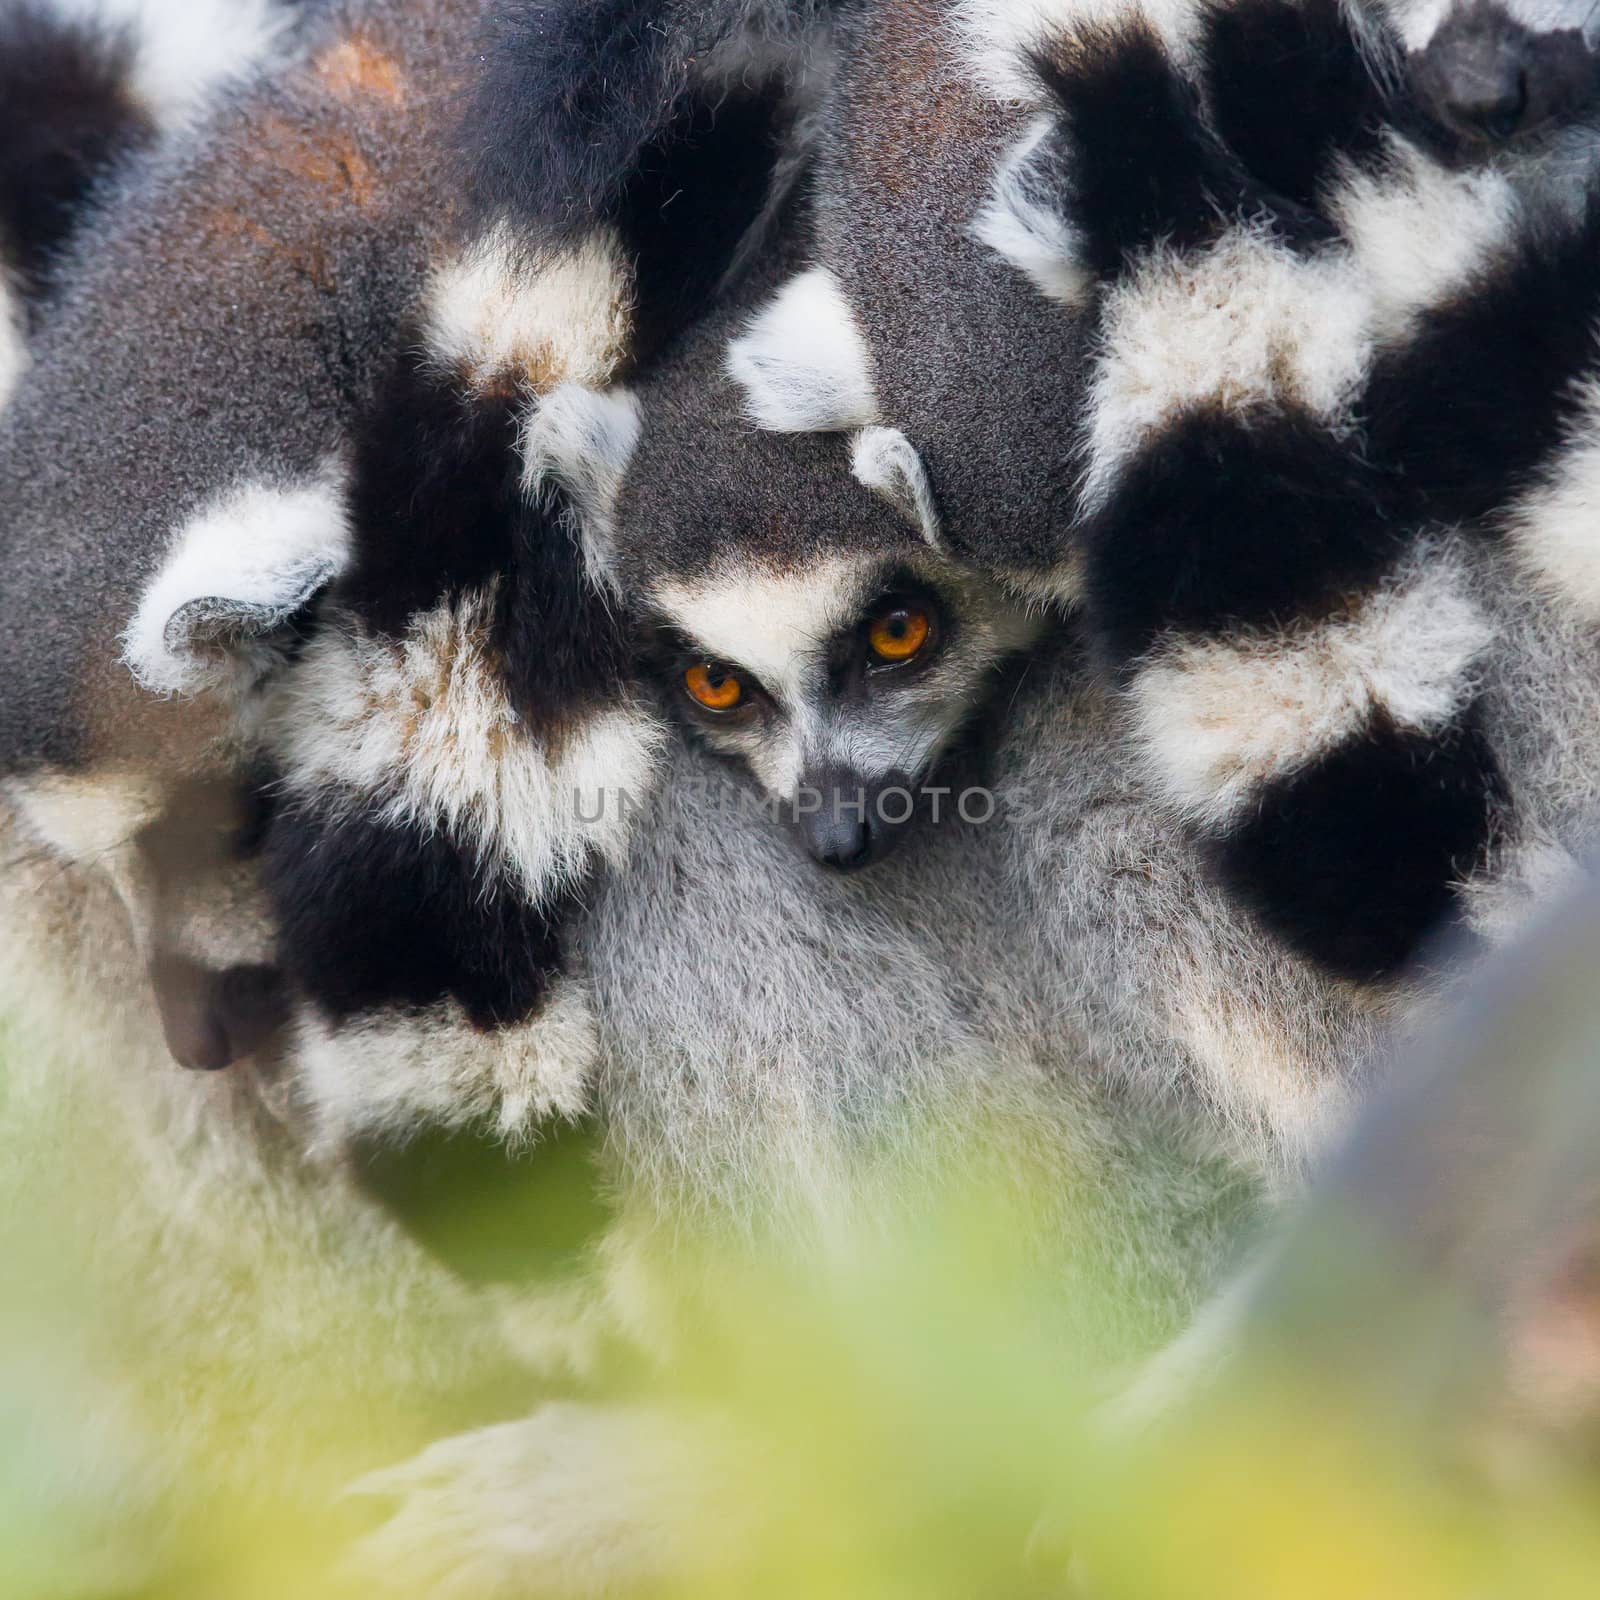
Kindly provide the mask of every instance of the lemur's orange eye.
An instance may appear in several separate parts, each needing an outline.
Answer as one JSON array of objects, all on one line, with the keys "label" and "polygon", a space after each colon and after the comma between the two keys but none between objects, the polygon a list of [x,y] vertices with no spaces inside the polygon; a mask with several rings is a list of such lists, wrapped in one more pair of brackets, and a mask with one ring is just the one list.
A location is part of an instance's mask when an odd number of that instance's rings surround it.
[{"label": "lemur's orange eye", "polygon": [[704,709],[720,712],[732,710],[743,699],[743,688],[739,678],[726,668],[714,663],[702,663],[689,667],[684,674],[684,686],[690,697]]},{"label": "lemur's orange eye", "polygon": [[868,629],[868,642],[873,653],[880,661],[896,664],[911,660],[926,646],[932,631],[931,618],[926,611],[911,605],[895,605],[874,618]]}]

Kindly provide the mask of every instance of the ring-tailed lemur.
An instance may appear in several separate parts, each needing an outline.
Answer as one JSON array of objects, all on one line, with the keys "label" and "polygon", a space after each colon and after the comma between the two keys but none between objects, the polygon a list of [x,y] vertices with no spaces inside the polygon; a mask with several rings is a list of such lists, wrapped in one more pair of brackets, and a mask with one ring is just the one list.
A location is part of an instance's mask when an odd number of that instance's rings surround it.
[{"label": "ring-tailed lemur", "polygon": [[[1177,829],[1156,816],[1109,700],[1067,626],[1017,602],[942,553],[919,458],[902,435],[868,424],[852,440],[751,430],[778,381],[787,408],[854,389],[871,416],[870,375],[826,299],[810,304],[810,366],[768,358],[770,328],[749,326],[746,305],[786,272],[792,242],[636,384],[597,395],[571,386],[554,392],[531,425],[532,460],[572,488],[591,558],[658,633],[648,658],[667,701],[695,744],[738,759],[765,793],[725,775],[722,797],[766,816],[761,853],[807,784],[815,805],[794,807],[813,854],[835,866],[864,865],[902,836],[920,856],[947,827],[1006,862],[1021,888],[1014,935],[992,929],[997,944],[1032,952],[1011,971],[1020,991],[1037,980],[1055,1014],[1078,1018],[1077,1053],[1159,1103],[1179,1080],[1197,1084],[1241,1160],[1277,1174],[1295,1168],[1348,1094],[1355,1062],[1372,1042],[1372,1020],[1324,980],[1276,952],[1197,880],[1198,863]],[[965,984],[983,985],[993,954],[973,948]],[[1139,931],[1159,925],[1187,930],[1144,948]],[[635,829],[632,856],[650,856],[653,824]],[[955,736],[976,713],[982,738],[968,749]],[[949,749],[955,766],[930,784],[932,764]],[[961,828],[969,809],[985,813],[991,828]],[[710,917],[744,939],[743,916]],[[604,877],[626,886],[632,868],[611,866]],[[835,893],[784,891],[786,904]],[[1144,878],[1122,870],[1139,858],[1151,864]],[[645,907],[657,897],[647,887],[627,897]],[[896,799],[889,816],[875,815],[884,792]],[[701,896],[679,893],[685,920]],[[1240,988],[1243,970],[1264,976]]]},{"label": "ring-tailed lemur", "polygon": [[[1077,426],[1049,418],[1095,415],[1101,480],[1145,424],[1083,386],[1111,369],[1088,348],[1103,313],[1083,303],[1121,228],[1150,240],[1187,203],[1202,230],[1210,223],[1209,183],[1237,215],[1270,196],[1300,253],[1240,225],[1227,236],[1255,265],[1248,299],[1259,313],[1233,332],[1232,367],[1218,357],[1220,320],[1206,330],[1212,354],[1186,333],[1199,376],[1171,369],[1161,399],[1142,390],[1162,318],[1181,314],[1182,284],[1168,300],[1125,284],[1115,307],[1127,357],[1109,383],[1156,405],[1185,406],[1185,383],[1236,385],[1237,408],[1283,412],[1286,425],[1260,447],[1301,474],[1275,512],[1346,519],[1368,537],[1320,540],[1349,566],[1303,576],[1337,586],[1360,566],[1393,572],[1359,620],[1288,642],[1249,637],[1237,653],[1246,688],[1279,698],[1291,685],[1261,679],[1277,656],[1311,698],[1270,721],[1211,717],[1228,657],[1175,616],[1118,616],[1184,575],[1132,569],[1120,580],[1097,561],[1091,611],[1103,617],[1109,652],[1125,669],[1156,636],[1202,673],[1135,672],[1133,699],[1167,797],[1210,837],[1224,877],[1299,951],[1352,978],[1391,978],[1456,901],[1455,882],[1483,860],[1506,823],[1502,782],[1471,724],[1472,676],[1482,663],[1482,622],[1448,569],[1457,559],[1436,540],[1417,567],[1390,566],[1389,522],[1424,517],[1342,440],[1372,341],[1392,338],[1426,302],[1443,300],[1514,222],[1513,191],[1493,172],[1450,173],[1422,146],[1382,134],[1404,97],[1385,94],[1378,25],[1358,40],[1331,6],[1244,6],[1166,16],[1170,36],[1145,51],[1153,76],[1109,76],[1094,90],[1158,112],[1138,150],[1110,101],[1093,117],[1086,182],[1101,173],[1100,260],[1086,271],[1065,218],[1033,179],[1056,137],[1034,124],[986,210],[982,154],[995,160],[1046,96],[1024,56],[1062,20],[1103,14],[1094,7],[886,4],[845,14],[817,184],[818,268],[768,328],[802,370],[812,358],[807,325],[843,306],[869,362],[877,411],[863,413],[860,388],[838,391],[832,412],[769,405],[763,420],[801,430],[892,421],[911,437],[928,468],[946,546],[984,568],[1071,603],[1084,585]],[[1048,295],[1076,302],[1053,319],[1019,300],[967,232],[979,212],[981,237],[1027,267]],[[1238,620],[1273,630],[1300,580],[1279,560],[1280,592],[1270,592],[1268,563],[1238,592]],[[1259,110],[1259,84],[1287,71],[1300,72],[1306,110],[1287,138]],[[1283,342],[1266,324],[1320,319],[1326,338],[1301,344],[1298,373],[1267,370]],[[1113,513],[1093,506],[1101,556],[1163,558],[1157,541],[1119,541]],[[1275,513],[1270,491],[1258,506],[1211,506],[1227,526],[1258,526]],[[1354,158],[1340,199],[1314,193],[1340,149]],[[1009,339],[1038,356],[995,375],[983,359]],[[1212,273],[1226,279],[1240,264],[1216,240],[1205,246]],[[932,123],[919,111],[919,88],[941,106]],[[1361,259],[1340,272],[1338,235]],[[1240,573],[1217,564],[1218,589],[1230,591]],[[1397,427],[1388,456],[1412,450]],[[1302,294],[1318,319],[1288,308]],[[1319,543],[1282,540],[1279,555]],[[1122,196],[1120,174],[1144,173]],[[1022,107],[985,97],[984,83]]]},{"label": "ring-tailed lemur", "polygon": [[[534,459],[544,459],[544,452],[550,449],[550,442],[545,438],[539,438],[538,418],[534,430]],[[613,411],[611,415],[618,426],[619,437],[626,437],[629,424],[625,411]],[[558,407],[541,414],[547,427],[554,427],[558,420]],[[760,351],[747,349],[746,353],[752,361],[760,365]],[[379,799],[386,800],[386,796],[379,788]],[[614,466],[608,469],[614,476]],[[602,459],[606,453],[602,450]],[[911,502],[915,502],[914,495]]]},{"label": "ring-tailed lemur", "polygon": [[[352,1188],[347,1172],[313,1160],[293,1070],[273,1027],[281,1014],[272,926],[248,854],[261,823],[239,801],[251,773],[257,680],[299,645],[301,602],[341,564],[346,540],[340,444],[422,280],[424,235],[450,191],[435,179],[442,127],[457,109],[456,63],[469,55],[477,8],[423,3],[311,6],[269,59],[104,182],[80,242],[51,263],[49,315],[36,318],[34,357],[0,439],[6,706],[0,714],[0,898],[7,1137],[32,1134],[22,1108],[65,1101],[78,1128],[106,1129],[111,1147],[103,1179],[131,1189],[96,1236],[96,1259],[128,1295],[107,1377],[114,1384],[152,1327],[196,1350],[210,1374],[140,1447],[141,1488],[195,1472],[200,1460],[243,1493],[333,1497],[342,1481],[377,1460],[341,1421],[321,1431],[307,1391],[268,1384],[274,1414],[302,1413],[293,1463],[264,1463],[243,1436],[225,1373],[239,1350],[270,1362],[287,1285],[274,1269],[294,1258],[296,1363],[313,1341],[332,1384],[372,1415],[400,1416],[407,1394],[464,1422],[481,1416],[484,1384],[522,1378],[493,1319]],[[183,25],[196,72],[228,35],[221,6],[165,7]],[[173,1072],[171,1054],[198,1067],[249,1054],[249,1070],[200,1076]],[[421,1423],[399,1429],[390,1450],[420,1444]],[[39,1231],[64,1244],[71,1227],[52,1215]],[[36,60],[43,92],[66,87]],[[263,1365],[242,1374],[257,1393]]]},{"label": "ring-tailed lemur", "polygon": [[[407,734],[443,731],[482,757],[440,809],[486,778],[528,839],[567,803],[565,777],[515,759],[527,712],[568,758],[619,699],[587,644],[604,627],[556,505],[520,492],[517,398],[501,391],[601,373],[628,348],[633,251],[604,236],[522,296],[510,280],[515,251],[467,250],[444,227],[439,158],[475,33],[477,8],[421,3],[330,6],[283,68],[224,103],[211,124],[109,194],[94,248],[63,270],[60,314],[48,326],[4,440],[8,713],[1,715],[6,969],[39,1040],[68,1031],[110,1075],[125,1066],[152,1158],[173,1207],[164,1247],[234,1224],[241,1263],[207,1314],[246,1321],[255,1226],[267,1218],[306,1247],[319,1272],[338,1256],[383,1262],[373,1338],[351,1341],[402,1389],[431,1393],[457,1371],[419,1373],[384,1341],[452,1297],[343,1181],[313,1161],[344,1109],[308,1093],[270,1040],[245,1071],[200,1081],[152,1072],[141,968],[156,980],[169,1047],[199,1065],[247,1047],[230,980],[237,946],[271,930],[258,898],[232,905],[194,859],[213,799],[231,800],[261,747],[266,680],[299,657],[303,748],[353,715],[366,735],[336,753],[376,785],[355,792],[357,857],[362,805],[378,811],[417,769]],[[367,1128],[472,1118],[502,1063],[511,1131],[525,1132],[592,1061],[591,1025],[581,1002],[547,1019],[553,1088],[515,1037],[497,1057],[473,1026],[442,1030],[402,1011],[430,951],[392,942],[379,1002],[421,1047],[367,1057],[378,1070]],[[444,949],[442,968],[500,996],[478,955],[548,978],[545,949],[495,949],[506,923],[472,898],[480,798],[467,795],[464,830],[439,842],[427,816],[411,833],[429,877],[398,882],[459,908],[470,950]],[[695,251],[661,217],[680,195],[684,163],[669,163],[637,199],[640,232],[658,237],[639,311],[665,312],[712,262],[723,214],[675,210]],[[456,584],[488,579],[505,556],[517,604],[407,639],[413,599],[448,610]],[[324,768],[308,757],[273,820],[275,849],[337,810]],[[482,1304],[451,1357],[483,1384],[505,1353]],[[197,933],[202,994],[176,992],[165,959]],[[639,739],[596,757],[608,782],[636,780]],[[162,1254],[148,1296],[187,1307],[186,1285]],[[410,445],[441,447],[394,482],[389,426]],[[408,1065],[434,1067],[424,1102],[397,1111]],[[305,606],[348,561],[351,578],[314,621]],[[33,982],[53,958],[85,979],[75,988]],[[405,346],[420,302],[431,338],[419,359]],[[725,155],[757,124],[729,114]],[[426,721],[441,675],[459,692]],[[408,873],[416,855],[384,853],[384,873]],[[369,699],[343,702],[351,662]],[[560,882],[561,855],[527,864]],[[327,980],[351,994],[349,959]],[[464,529],[471,549],[451,550],[444,535]],[[232,1176],[242,1208],[218,1193]],[[123,892],[120,916],[101,867]],[[200,889],[204,927],[186,903]]]},{"label": "ring-tailed lemur", "polygon": [[[1267,8],[1264,27],[1226,7],[1205,19],[1169,18],[1175,34],[1103,52],[1121,65],[1101,76],[1085,63],[1084,148],[1061,157],[1092,237],[1074,240],[1069,216],[1041,201],[1036,175],[1059,131],[1033,126],[980,224],[981,235],[1026,266],[1047,295],[1074,302],[1061,320],[1079,339],[1080,359],[1053,376],[1057,412],[1079,411],[1078,373],[1092,373],[1086,491],[1044,533],[1015,540],[1004,517],[945,516],[948,543],[988,566],[1070,600],[1082,591],[1085,538],[1091,549],[1089,605],[1115,663],[1126,671],[1156,643],[1205,638],[1207,605],[1218,622],[1276,624],[1301,581],[1337,586],[1390,560],[1392,519],[1423,512],[1389,503],[1388,486],[1340,436],[1364,349],[1413,315],[1413,299],[1445,296],[1469,265],[1472,248],[1436,239],[1431,261],[1396,252],[1396,209],[1439,227],[1443,208],[1477,224],[1480,252],[1511,209],[1505,187],[1483,173],[1452,179],[1409,145],[1386,157],[1378,123],[1387,106],[1366,60],[1331,8]],[[1485,858],[1502,824],[1501,782],[1467,711],[1485,630],[1443,553],[1401,573],[1358,622],[1287,644],[1294,683],[1266,684],[1275,642],[1254,635],[1243,642],[1242,678],[1219,685],[1226,658],[1181,662],[1209,669],[1175,685],[1172,673],[1136,672],[1134,701],[1166,797],[1210,835],[1223,878],[1299,951],[1352,978],[1392,977],[1454,902],[1454,883]],[[875,169],[905,145],[884,89],[886,61],[928,74],[915,30],[960,21],[968,36],[1045,47],[1050,8],[972,7],[930,20],[925,8],[888,6],[845,41],[835,170],[820,182],[826,268],[764,318],[770,346],[786,345],[797,372],[812,361],[806,318],[855,323],[887,415],[899,422],[952,384],[903,393],[928,353],[928,337],[904,325],[916,291],[885,290],[899,246],[860,193],[894,194]],[[1280,517],[1324,517],[1323,533],[1277,542],[1277,562],[1218,560],[1209,597],[1183,562],[1184,542],[1121,535],[1160,517],[1155,504],[1096,504],[1105,477],[1151,421],[1138,407],[1185,415],[1221,387],[1237,415],[1283,413],[1279,432],[1255,427],[1238,440],[1267,452],[1236,475],[1258,500],[1228,505],[1229,482],[1208,471],[1205,438],[1170,441],[1197,451],[1196,477],[1129,470],[1121,481],[1154,494],[1165,483],[1186,525],[1208,489],[1217,529],[1242,537]],[[1279,240],[1262,228],[1272,188],[1220,143],[1175,61],[1191,30],[1207,76],[1217,84],[1215,121],[1254,135],[1252,99],[1285,49],[1319,91],[1296,138],[1250,149],[1278,188]],[[1214,283],[1163,275],[1159,259],[1107,309],[1091,302],[1096,273],[1118,275],[1126,247],[1208,233],[1217,206],[1233,206],[1239,225],[1202,245]],[[1347,271],[1320,245],[1335,231],[1313,210],[1319,175],[1342,147],[1367,161],[1350,173],[1343,225],[1364,257]],[[1071,421],[1046,431],[1035,483],[1069,486],[1083,466]],[[1180,361],[1160,378],[1162,342],[1189,305],[1197,318],[1227,289],[1245,317],[1183,332]],[[852,427],[866,420],[847,388],[830,416],[803,405],[764,420],[793,428]],[[1323,343],[1273,332],[1314,302],[1325,325]],[[1277,721],[1237,713],[1240,687],[1281,704]],[[1092,361],[1081,358],[1083,330],[1098,323],[1103,347]],[[1218,694],[1237,709],[1218,722]],[[984,123],[966,118],[969,143]]]}]

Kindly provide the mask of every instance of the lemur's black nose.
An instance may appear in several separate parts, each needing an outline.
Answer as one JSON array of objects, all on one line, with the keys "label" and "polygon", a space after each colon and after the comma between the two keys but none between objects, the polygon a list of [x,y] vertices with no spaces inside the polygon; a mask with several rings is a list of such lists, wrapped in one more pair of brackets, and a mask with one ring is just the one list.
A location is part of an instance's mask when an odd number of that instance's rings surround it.
[{"label": "lemur's black nose", "polygon": [[806,832],[808,846],[815,859],[821,864],[842,871],[856,870],[868,864],[872,858],[870,825],[865,821],[857,821],[851,817],[837,818],[827,814],[827,805],[816,817],[807,819]]},{"label": "lemur's black nose", "polygon": [[802,786],[796,809],[800,830],[809,853],[819,864],[841,871],[856,871],[882,858],[893,846],[916,806],[906,775],[894,772],[871,779],[847,771],[832,769],[818,774]]},{"label": "lemur's black nose", "polygon": [[1578,28],[1535,33],[1490,3],[1457,8],[1411,62],[1413,83],[1425,110],[1450,131],[1480,143],[1503,143],[1581,109],[1594,95],[1600,78],[1595,57]]}]

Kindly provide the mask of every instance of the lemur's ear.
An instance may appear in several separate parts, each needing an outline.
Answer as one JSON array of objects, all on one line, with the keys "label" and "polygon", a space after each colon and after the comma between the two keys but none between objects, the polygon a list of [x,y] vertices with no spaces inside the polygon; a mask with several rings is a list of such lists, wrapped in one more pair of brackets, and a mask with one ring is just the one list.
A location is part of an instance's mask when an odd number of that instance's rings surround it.
[{"label": "lemur's ear", "polygon": [[852,449],[852,471],[857,480],[889,502],[920,530],[927,543],[938,549],[940,538],[939,516],[931,482],[922,458],[902,431],[880,426],[867,426],[856,435]]},{"label": "lemur's ear", "polygon": [[641,426],[638,402],[628,390],[619,388],[601,392],[571,383],[559,386],[539,402],[530,415],[523,436],[526,489],[533,496],[553,486],[567,494],[576,513],[577,535],[592,575],[610,580],[613,563],[614,516],[624,477],[638,443]]},{"label": "lemur's ear", "polygon": [[729,345],[726,370],[744,391],[748,415],[760,428],[776,432],[843,432],[875,423],[879,410],[868,351],[842,290],[831,272],[818,267],[793,278],[750,323],[745,333]]},{"label": "lemur's ear", "polygon": [[180,526],[122,638],[124,662],[143,686],[160,694],[194,694],[231,678],[248,681],[264,674],[279,658],[298,614],[343,569],[349,557],[350,539],[342,468],[331,463],[315,476],[292,484],[245,483],[215,498]]}]

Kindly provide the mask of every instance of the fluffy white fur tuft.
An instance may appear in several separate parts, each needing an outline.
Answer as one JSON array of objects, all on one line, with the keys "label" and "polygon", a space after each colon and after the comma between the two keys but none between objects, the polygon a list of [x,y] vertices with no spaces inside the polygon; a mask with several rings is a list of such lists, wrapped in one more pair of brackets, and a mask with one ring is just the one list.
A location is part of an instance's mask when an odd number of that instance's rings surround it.
[{"label": "fluffy white fur tuft", "polygon": [[248,482],[219,496],[178,529],[165,559],[122,637],[124,661],[143,687],[160,694],[193,694],[242,674],[249,681],[271,664],[271,655],[261,642],[288,621],[348,560],[350,538],[345,501],[345,467],[331,457],[314,478],[290,486]]},{"label": "fluffy white fur tuft", "polygon": [[303,654],[272,713],[272,742],[295,789],[312,794],[327,785],[383,800],[383,814],[400,823],[439,829],[513,873],[532,902],[542,904],[579,880],[597,855],[619,861],[629,840],[630,812],[619,796],[643,797],[651,780],[663,730],[643,710],[622,706],[590,716],[552,748],[524,723],[506,694],[492,642],[494,592],[490,587],[417,616],[403,639],[376,638],[354,623],[325,625]]},{"label": "fluffy white fur tuft", "polygon": [[540,1013],[523,1024],[489,1031],[474,1027],[453,1001],[443,1002],[423,1014],[375,1015],[332,1030],[308,1015],[300,1020],[298,1044],[302,1086],[321,1136],[332,1148],[356,1133],[404,1137],[421,1126],[489,1127],[510,1144],[534,1138],[541,1123],[552,1117],[577,1118],[587,1109],[587,1087],[598,1058],[597,1031],[585,990],[571,978],[557,978]]},{"label": "fluffy white fur tuft", "polygon": [[807,564],[802,570],[766,567],[747,562],[728,565],[698,579],[658,584],[651,596],[651,603],[711,655],[734,661],[754,672],[768,688],[791,704],[803,703],[821,643],[854,620],[882,564],[880,556],[864,554],[854,557],[832,557]]},{"label": "fluffy white fur tuft", "polygon": [[209,96],[269,58],[294,20],[293,8],[279,0],[50,0],[50,9],[68,17],[80,17],[125,27],[134,43],[134,90],[163,125],[182,122],[201,110]]},{"label": "fluffy white fur tuft", "polygon": [[1090,454],[1082,493],[1087,509],[1102,503],[1122,465],[1154,431],[1172,416],[1198,403],[1247,413],[1273,397],[1292,400],[1319,416],[1337,420],[1354,397],[1370,353],[1368,298],[1358,274],[1339,256],[1300,257],[1260,229],[1240,228],[1193,256],[1158,249],[1107,295],[1104,346],[1094,381]]},{"label": "fluffy white fur tuft", "polygon": [[752,320],[746,332],[729,345],[727,371],[745,392],[747,413],[760,428],[776,432],[840,432],[876,423],[879,412],[868,351],[842,289],[830,271],[816,267],[793,278]]},{"label": "fluffy white fur tuft", "polygon": [[610,579],[615,506],[641,431],[640,411],[636,398],[624,388],[603,393],[575,384],[563,384],[544,398],[529,414],[522,442],[526,493],[537,496],[543,482],[555,481],[571,496],[577,516],[579,539],[593,577]]},{"label": "fluffy white fur tuft", "polygon": [[1519,562],[1541,588],[1590,617],[1600,617],[1600,531],[1596,524],[1596,510],[1600,505],[1600,380],[1588,378],[1582,388],[1580,410],[1565,447],[1543,473],[1539,484],[1515,502],[1507,515],[1508,532]]},{"label": "fluffy white fur tuft", "polygon": [[1213,825],[1224,824],[1244,806],[1256,785],[1299,768],[1361,728],[1378,706],[1403,727],[1424,731],[1440,727],[1462,709],[1475,689],[1473,665],[1493,639],[1490,622],[1468,596],[1463,576],[1447,553],[1423,550],[1396,582],[1369,598],[1354,616],[1271,634],[1252,634],[1228,641],[1184,641],[1162,652],[1137,676],[1133,689],[1137,737],[1159,792],[1193,818]]},{"label": "fluffy white fur tuft", "polygon": [[858,481],[891,504],[920,530],[926,542],[937,549],[940,537],[939,514],[925,463],[903,431],[874,425],[858,432],[852,448],[852,470]]},{"label": "fluffy white fur tuft", "polygon": [[1039,99],[1040,85],[1028,57],[1047,46],[1051,38],[1087,24],[1145,19],[1175,57],[1185,58],[1199,22],[1201,7],[1190,0],[1055,0],[958,0],[949,19],[959,57],[969,75],[992,97],[1003,102],[1034,104]]},{"label": "fluffy white fur tuft", "polygon": [[1505,174],[1486,166],[1453,173],[1397,137],[1391,140],[1388,157],[1379,171],[1347,169],[1330,199],[1331,208],[1348,240],[1370,300],[1373,335],[1383,341],[1405,338],[1418,312],[1445,299],[1479,273],[1492,253],[1510,238],[1519,216],[1513,187]]},{"label": "fluffy white fur tuft", "polygon": [[434,272],[426,297],[426,335],[431,355],[443,366],[461,371],[479,386],[508,378],[536,395],[568,382],[603,388],[628,346],[630,277],[619,243],[610,231],[596,231],[568,252],[545,258],[520,248],[509,230],[501,225]]},{"label": "fluffy white fur tuft", "polygon": [[1081,243],[1058,207],[1036,193],[1032,179],[1032,161],[1040,141],[1049,135],[1054,124],[1047,118],[1038,118],[998,169],[990,198],[973,223],[973,237],[1022,272],[1043,296],[1075,309],[1086,307],[1094,281],[1080,261]]}]

